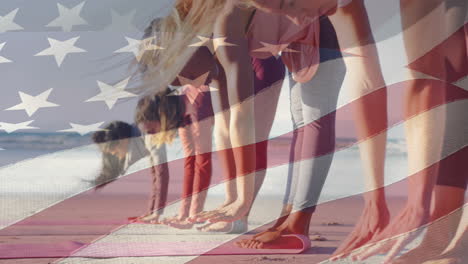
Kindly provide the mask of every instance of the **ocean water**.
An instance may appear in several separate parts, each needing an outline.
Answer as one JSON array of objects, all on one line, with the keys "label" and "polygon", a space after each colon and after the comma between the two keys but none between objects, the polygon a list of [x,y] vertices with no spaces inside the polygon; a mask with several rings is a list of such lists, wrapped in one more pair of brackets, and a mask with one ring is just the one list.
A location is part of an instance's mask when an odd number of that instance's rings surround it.
[{"label": "ocean water", "polygon": [[0,146],[3,150],[0,153],[0,168],[2,168],[18,162],[65,150],[75,149],[78,150],[82,146],[90,145],[92,141],[89,136],[81,136],[77,134],[67,133],[22,133],[0,133]]},{"label": "ocean water", "polygon": [[[43,135],[37,134],[25,134],[16,136],[15,142],[9,141],[6,150],[0,151],[0,194],[23,194],[40,193],[44,195],[52,193],[68,193],[88,187],[88,181],[96,177],[100,168],[100,153],[98,148],[89,142],[89,138],[78,136],[70,136],[47,134]],[[326,184],[331,187],[323,195],[347,195],[363,189],[363,169],[357,145],[337,152],[336,151]],[[387,177],[387,183],[393,183],[406,177],[407,166],[404,142],[400,140],[389,140],[387,148],[386,173]],[[267,180],[262,188],[266,194],[275,195],[280,195],[285,191],[277,186],[285,186],[288,165],[282,165],[267,170]],[[168,147],[168,160],[174,160],[183,158],[181,143],[177,140]],[[142,159],[129,169],[127,175],[144,168],[147,168],[149,163],[147,159]],[[274,159],[276,149],[273,145],[270,149],[270,155]],[[11,137],[0,135],[0,142],[7,140],[2,137]],[[338,143],[347,141],[338,139]]]}]

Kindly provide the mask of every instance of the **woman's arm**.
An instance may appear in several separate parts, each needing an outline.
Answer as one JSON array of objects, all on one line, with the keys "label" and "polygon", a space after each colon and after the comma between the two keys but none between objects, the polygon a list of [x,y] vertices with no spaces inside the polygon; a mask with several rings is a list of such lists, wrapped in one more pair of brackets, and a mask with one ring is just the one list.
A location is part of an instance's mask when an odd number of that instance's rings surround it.
[{"label": "woman's arm", "polygon": [[367,14],[363,0],[353,0],[350,4],[337,10],[330,18],[336,30],[341,49],[357,56],[346,56],[344,60],[347,69],[347,73],[345,83],[345,89],[351,91],[352,99],[354,100],[381,90],[380,96],[376,97],[371,100],[364,99],[353,102],[354,106],[354,115],[358,136],[360,143],[361,157],[364,163],[366,179],[366,191],[376,190],[368,193],[377,196],[373,198],[382,198],[381,188],[384,186],[384,167],[387,123],[387,100],[385,91],[386,87],[382,74],[376,45],[374,41]]},{"label": "woman's arm", "polygon": [[159,215],[163,214],[165,206],[166,206],[168,190],[169,182],[169,170],[167,160],[167,156],[166,145],[164,144],[159,147],[152,146],[150,150],[150,155],[152,183],[151,193],[150,197],[149,206],[149,213],[151,213]]},{"label": "woman's arm", "polygon": [[341,49],[357,56],[348,56],[344,57],[347,70],[347,75],[344,83],[345,87],[350,93],[352,97],[353,111],[361,158],[363,162],[365,181],[365,207],[355,229],[336,251],[334,255],[347,254],[352,250],[363,245],[388,225],[389,221],[389,214],[385,200],[384,183],[384,170],[387,134],[386,132],[388,124],[387,117],[387,101],[386,88],[380,66],[377,49],[369,22],[365,6],[363,0],[354,0],[344,7],[338,9],[333,15],[329,17],[335,28]]}]

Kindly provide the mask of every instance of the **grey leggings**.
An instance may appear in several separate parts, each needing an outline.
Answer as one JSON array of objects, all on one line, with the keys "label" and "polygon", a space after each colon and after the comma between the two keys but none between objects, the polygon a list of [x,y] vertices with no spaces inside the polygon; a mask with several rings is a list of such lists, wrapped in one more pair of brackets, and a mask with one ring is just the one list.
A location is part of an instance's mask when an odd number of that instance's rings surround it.
[{"label": "grey leggings", "polygon": [[[333,152],[321,156],[323,150],[333,149],[335,145],[335,113],[339,92],[345,75],[346,69],[342,58],[336,58],[321,63],[316,74],[311,81],[304,83],[296,83],[290,76],[290,108],[295,131],[291,148],[291,160],[295,163],[290,162],[284,204],[293,204],[293,210],[314,210],[329,170],[333,157]],[[321,118],[327,115],[327,118]]]}]

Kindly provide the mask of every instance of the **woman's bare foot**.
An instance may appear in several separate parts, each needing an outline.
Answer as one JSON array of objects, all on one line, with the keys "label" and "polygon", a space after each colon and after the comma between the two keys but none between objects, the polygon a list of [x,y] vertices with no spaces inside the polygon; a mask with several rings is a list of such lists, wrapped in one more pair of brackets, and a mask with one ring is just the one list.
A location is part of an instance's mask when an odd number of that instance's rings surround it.
[{"label": "woman's bare foot", "polygon": [[[292,204],[287,204],[285,205],[284,205],[280,216],[272,227],[267,230],[261,232],[254,236],[253,238],[258,237],[262,237],[264,234],[266,239],[267,239],[273,235],[274,236],[272,233],[276,233],[276,231],[286,229],[287,224],[284,223],[287,221],[288,217],[292,210]],[[242,241],[246,241],[248,240],[244,240]]]},{"label": "woman's bare foot", "polygon": [[179,215],[175,215],[171,217],[167,217],[165,218],[161,221],[162,224],[169,225],[173,222],[176,222],[181,221],[187,218],[187,217]]},{"label": "woman's bare foot", "polygon": [[248,239],[242,240],[236,243],[239,247],[246,248],[254,248],[258,249],[263,248],[268,244],[276,240],[282,236],[282,235],[289,234],[303,235],[308,236],[309,230],[309,226],[313,211],[305,210],[295,212],[290,214],[284,222],[280,225],[269,229],[253,236],[252,239]]},{"label": "woman's bare foot", "polygon": [[206,219],[201,220],[201,217],[206,215],[209,213],[222,210],[223,208],[227,207],[235,202],[236,201],[226,200],[218,207],[218,208],[211,211],[202,211],[195,214],[191,214],[191,216],[189,216],[188,220],[194,223],[202,223],[206,222]]},{"label": "woman's bare foot", "polygon": [[210,223],[223,222],[232,222],[240,219],[246,216],[250,207],[250,203],[242,203],[236,202],[212,211],[208,211],[202,212],[194,216],[189,218],[190,221],[195,222],[202,222],[209,221]]},{"label": "woman's bare foot", "polygon": [[272,242],[276,240],[284,234],[283,231],[276,229],[270,229],[268,230],[263,232],[256,235],[254,235],[252,239],[248,239],[242,240],[236,243],[236,245],[242,248],[250,248],[259,249],[264,248],[265,244]]},{"label": "woman's bare foot", "polygon": [[264,244],[267,243],[271,242],[277,239],[283,234],[283,230],[281,230],[277,227],[278,228],[270,228],[253,236],[251,239],[244,239],[235,243],[237,246],[243,248],[263,248]]},{"label": "woman's bare foot", "polygon": [[161,222],[159,220],[160,215],[158,213],[154,212],[153,212],[137,218],[139,221],[148,222],[152,224],[161,224]]},{"label": "woman's bare foot", "polygon": [[266,230],[255,235],[250,239],[245,239],[240,241],[236,243],[238,247],[245,248],[252,248],[259,249],[263,248],[266,244],[274,241],[278,239],[281,235],[293,233],[289,228],[288,225],[288,221],[285,221],[283,224],[277,227],[273,227]]}]

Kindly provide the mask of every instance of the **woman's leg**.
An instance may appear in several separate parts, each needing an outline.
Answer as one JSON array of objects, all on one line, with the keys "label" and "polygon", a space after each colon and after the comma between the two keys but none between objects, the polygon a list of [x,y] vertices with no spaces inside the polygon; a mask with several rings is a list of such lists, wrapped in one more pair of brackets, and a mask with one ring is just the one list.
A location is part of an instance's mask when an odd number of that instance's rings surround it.
[{"label": "woman's leg", "polygon": [[[195,149],[193,143],[193,138],[190,129],[191,124],[179,128],[178,130],[184,153],[185,157],[184,162],[184,177],[182,189],[181,205],[180,207],[179,214],[175,219],[183,220],[189,216],[189,212],[193,191],[193,185],[195,169]],[[167,219],[170,220],[175,220],[173,219]]]},{"label": "woman's leg", "polygon": [[291,212],[297,186],[297,182],[300,172],[300,161],[303,145],[304,130],[299,128],[304,126],[304,121],[302,107],[301,85],[297,83],[290,76],[288,77],[290,89],[290,109],[294,131],[291,144],[287,183],[285,192],[282,212],[280,217],[272,228],[280,227],[279,226],[284,223]]},{"label": "woman's leg", "polygon": [[280,216],[272,227],[253,236],[252,239],[246,239],[239,242],[237,246],[245,248],[262,248],[262,243],[266,243],[276,240],[287,228],[288,224],[290,221],[290,215],[292,211],[293,203],[297,188],[298,180],[300,172],[301,157],[303,148],[304,124],[302,107],[301,84],[295,82],[290,74],[288,78],[290,89],[290,109],[294,131],[290,151],[290,160],[288,170],[288,175],[282,210]]},{"label": "woman's leg", "polygon": [[[370,192],[365,196],[366,206],[362,216],[357,225],[365,227],[352,233],[345,245],[338,250],[335,254],[342,254],[357,247],[355,241],[361,244],[367,242],[374,235],[387,225],[389,216],[384,196],[383,183],[387,123],[386,102],[386,92],[379,99],[356,107],[356,123],[358,123],[358,136],[360,141],[365,141],[360,144],[360,150],[366,174],[366,189]],[[354,94],[355,99],[385,87],[384,79],[381,72],[376,48],[366,10],[363,0],[354,0],[342,8],[339,8],[330,18],[337,32],[341,49],[359,56],[351,56],[344,58],[348,70],[347,74],[348,78],[347,86]],[[321,13],[317,10],[326,12],[336,8],[336,1],[289,1],[281,8],[271,5],[272,1],[255,0],[256,3],[265,8],[266,12],[281,13],[294,19]]]},{"label": "woman's leg", "polygon": [[[266,59],[252,59],[252,64],[255,75],[255,88],[257,93],[254,98],[255,116],[255,131],[257,144],[255,148],[256,152],[256,168],[255,177],[254,200],[257,195],[265,178],[268,156],[268,138],[276,113],[276,109],[285,73],[285,68],[280,59],[272,57]],[[225,175],[230,175],[226,184],[228,192],[227,198],[231,198],[225,202],[226,205],[232,202],[233,197],[237,196],[232,194],[232,190],[236,190],[234,183],[235,171],[230,171]],[[231,224],[224,222],[218,222],[204,229],[208,231],[229,231]],[[227,150],[222,152],[223,158],[226,161],[230,160],[229,157],[233,155],[232,150]],[[240,220],[247,221],[253,202],[246,215]]]},{"label": "woman's leg", "polygon": [[[190,217],[202,212],[206,198],[209,185],[210,185],[212,173],[212,132],[213,122],[209,119],[202,120],[204,121],[193,123],[192,132],[194,140],[194,145],[196,154],[194,179],[193,186],[193,195],[190,208]],[[201,103],[198,107],[199,109],[209,107],[211,108],[210,100],[201,100]],[[200,96],[208,97],[210,95],[204,94]]]},{"label": "woman's leg", "polygon": [[[254,99],[255,115],[255,126],[256,142],[258,142],[256,146],[256,165],[255,180],[254,201],[257,196],[264,181],[266,173],[268,157],[268,142],[269,136],[276,114],[277,106],[285,74],[285,67],[280,58],[271,57],[267,59],[252,59],[252,66],[255,74],[254,79],[256,94]],[[245,218],[246,220],[250,213],[251,206]]]},{"label": "woman's leg", "polygon": [[[190,218],[203,211],[209,185],[211,180],[212,170],[211,154],[212,152],[211,146],[212,136],[212,118],[206,118],[205,120],[192,122],[186,130],[190,134],[191,140],[191,146],[194,153],[192,162],[190,165],[192,175],[185,175],[186,178],[192,178],[190,179],[184,180],[184,197],[188,197],[183,202],[181,209],[185,214],[183,218],[179,216],[179,220],[174,220],[169,224],[174,227],[184,229],[190,228],[194,225]],[[197,116],[192,116],[192,120],[197,120]],[[182,134],[184,138],[188,135]],[[187,139],[185,138],[183,142]],[[185,186],[190,184],[190,186]]]},{"label": "woman's leg", "polygon": [[158,148],[153,148],[150,154],[150,163],[152,167],[151,170],[152,185],[149,203],[148,213],[144,216],[139,218],[142,221],[147,221],[156,224],[160,224],[160,216],[164,214],[164,210],[167,205],[167,200],[169,184],[169,167],[167,161],[167,155],[166,144],[164,144]]},{"label": "woman's leg", "polygon": [[213,132],[215,140],[215,145],[218,152],[221,163],[222,171],[225,180],[226,194],[225,202],[223,203],[221,207],[227,206],[237,200],[237,194],[235,181],[236,171],[236,166],[229,134],[230,113],[228,96],[226,87],[221,86],[227,81],[223,70],[219,74],[219,80],[213,84],[218,88],[218,93],[211,93],[211,98],[213,110],[215,114],[214,117],[214,128]]},{"label": "woman's leg", "polygon": [[[211,84],[216,87],[218,91],[211,93],[211,101],[214,113],[214,126],[213,131],[216,149],[220,163],[221,171],[225,181],[225,201],[221,204],[220,209],[233,203],[237,200],[236,175],[236,166],[232,147],[229,134],[230,113],[229,108],[229,103],[227,91],[222,85],[225,83],[225,76],[222,70],[217,78],[220,80],[216,80]],[[199,228],[200,231],[213,232],[226,232],[231,230],[231,223],[225,222],[217,222],[215,223],[209,223]]]},{"label": "woman's leg", "polygon": [[330,18],[337,32],[341,49],[359,56],[348,56],[344,58],[347,71],[346,89],[350,91],[351,99],[357,99],[369,94],[376,94],[374,100],[363,100],[354,104],[354,115],[361,159],[363,163],[365,182],[365,207],[354,229],[334,253],[334,258],[345,256],[351,251],[368,242],[388,224],[390,216],[386,205],[384,188],[384,171],[387,123],[387,104],[386,87],[381,71],[377,48],[375,43],[364,3],[362,0],[353,0],[350,4],[338,9]]},{"label": "woman's leg", "polygon": [[230,109],[229,132],[229,138],[233,149],[236,168],[236,178],[237,198],[235,202],[229,205],[219,209],[198,215],[197,219],[203,221],[208,220],[211,222],[231,222],[240,219],[245,216],[253,202],[255,183],[255,129],[254,102],[251,97],[254,95],[254,83],[253,72],[249,55],[249,48],[248,41],[245,35],[245,27],[251,11],[240,9],[233,5],[229,4],[225,6],[232,9],[228,12],[219,16],[214,26],[214,37],[227,37],[227,41],[235,45],[223,46],[219,46],[216,52],[216,56],[223,68],[226,74],[226,87]]},{"label": "woman's leg", "polygon": [[[332,162],[335,145],[335,113],[339,92],[345,75],[346,69],[342,59],[338,56],[327,61],[321,63],[315,77],[309,82],[305,84],[295,84],[300,85],[302,102],[302,113],[304,125],[303,130],[303,146],[299,159],[299,171],[295,196],[293,202],[293,211],[290,218],[294,219],[289,223],[289,227],[294,232],[303,232],[308,235],[308,229],[305,230],[306,225],[295,225],[294,222],[301,222],[310,223],[310,217],[313,213]],[[336,52],[338,51],[321,50],[321,55],[325,56],[330,52]],[[301,220],[300,214],[304,214],[305,220]]]},{"label": "woman's leg", "polygon": [[288,168],[288,173],[286,187],[283,202],[283,207],[279,217],[271,228],[255,235],[252,239],[248,239],[241,241],[238,245],[241,247],[250,247],[256,243],[257,243],[257,238],[263,241],[272,241],[280,235],[283,224],[287,225],[287,221],[292,209],[294,198],[296,191],[298,177],[300,169],[300,159],[302,151],[304,130],[300,128],[304,125],[302,108],[301,85],[295,82],[288,72],[288,78],[290,90],[290,111],[292,119],[293,129],[293,137],[291,142],[290,155],[290,160]]},{"label": "woman's leg", "polygon": [[[290,108],[294,130],[291,146],[290,161],[288,173],[288,178],[284,203],[285,205],[283,209],[282,216],[275,225],[275,227],[279,227],[286,219],[292,210],[292,206],[296,192],[297,183],[299,175],[306,172],[301,171],[301,160],[304,143],[304,120],[303,101],[302,90],[304,85],[308,87],[308,84],[303,84],[297,83],[290,75],[289,79],[290,89]],[[327,61],[340,60],[341,56],[342,56],[335,31],[329,19],[323,16],[320,21],[320,60],[322,63]],[[337,71],[329,74],[340,76],[340,74],[344,75],[344,72],[340,72],[337,67]],[[336,86],[338,90],[341,84],[336,84],[330,83],[331,86]],[[301,49],[300,44],[297,44],[293,44],[293,50],[298,45],[299,50]],[[327,112],[332,112],[332,109],[323,109]],[[306,95],[311,92],[305,90]],[[333,91],[329,95],[333,97]],[[338,96],[335,93],[336,101]],[[310,90],[315,88],[309,87]]]},{"label": "woman's leg", "polygon": [[[276,112],[276,108],[285,71],[282,61],[271,56],[269,59],[255,59],[251,60],[254,76],[255,93],[249,94],[248,93],[235,95],[242,98],[242,105],[250,104],[254,106],[254,116],[252,116],[255,126],[255,143],[247,146],[239,147],[233,146],[233,155],[234,159],[242,159],[241,163],[246,163],[246,157],[244,153],[255,153],[255,157],[250,157],[250,162],[255,159],[255,167],[245,176],[238,176],[247,173],[239,171],[241,166],[236,160],[236,178],[237,202],[241,201],[247,195],[246,190],[253,189],[252,196],[252,200],[247,207],[241,207],[246,210],[238,220],[247,218],[255,198],[264,180],[267,164],[267,142]],[[231,204],[217,211],[205,213],[200,219],[211,219],[215,222],[222,222],[223,219],[215,216],[225,214],[219,211],[232,211],[230,207],[234,208],[238,205]],[[245,182],[253,180],[253,186],[246,187]],[[231,116],[232,118],[233,108],[237,108],[238,105],[231,107]],[[230,123],[229,127],[232,132],[234,126]],[[232,94],[227,96],[230,98],[234,95]],[[245,201],[241,204],[247,205]],[[236,208],[235,211],[241,208]]]},{"label": "woman's leg", "polygon": [[[291,187],[293,198],[293,205],[292,212],[288,215],[286,220],[275,228],[257,235],[252,239],[239,244],[241,247],[260,248],[265,244],[274,240],[284,233],[290,233],[308,235],[310,220],[314,211],[333,158],[333,154],[335,143],[335,112],[339,92],[346,70],[342,59],[339,56],[321,63],[316,74],[312,80],[304,84],[298,83],[294,84],[291,102],[295,103],[299,102],[300,106],[291,106],[294,111],[293,116],[294,120],[298,121],[297,125],[301,124],[298,128],[300,141],[295,143],[304,146],[295,150],[300,150],[295,155],[294,160],[297,164],[297,174],[292,180]],[[322,50],[324,56],[330,50]]]}]

